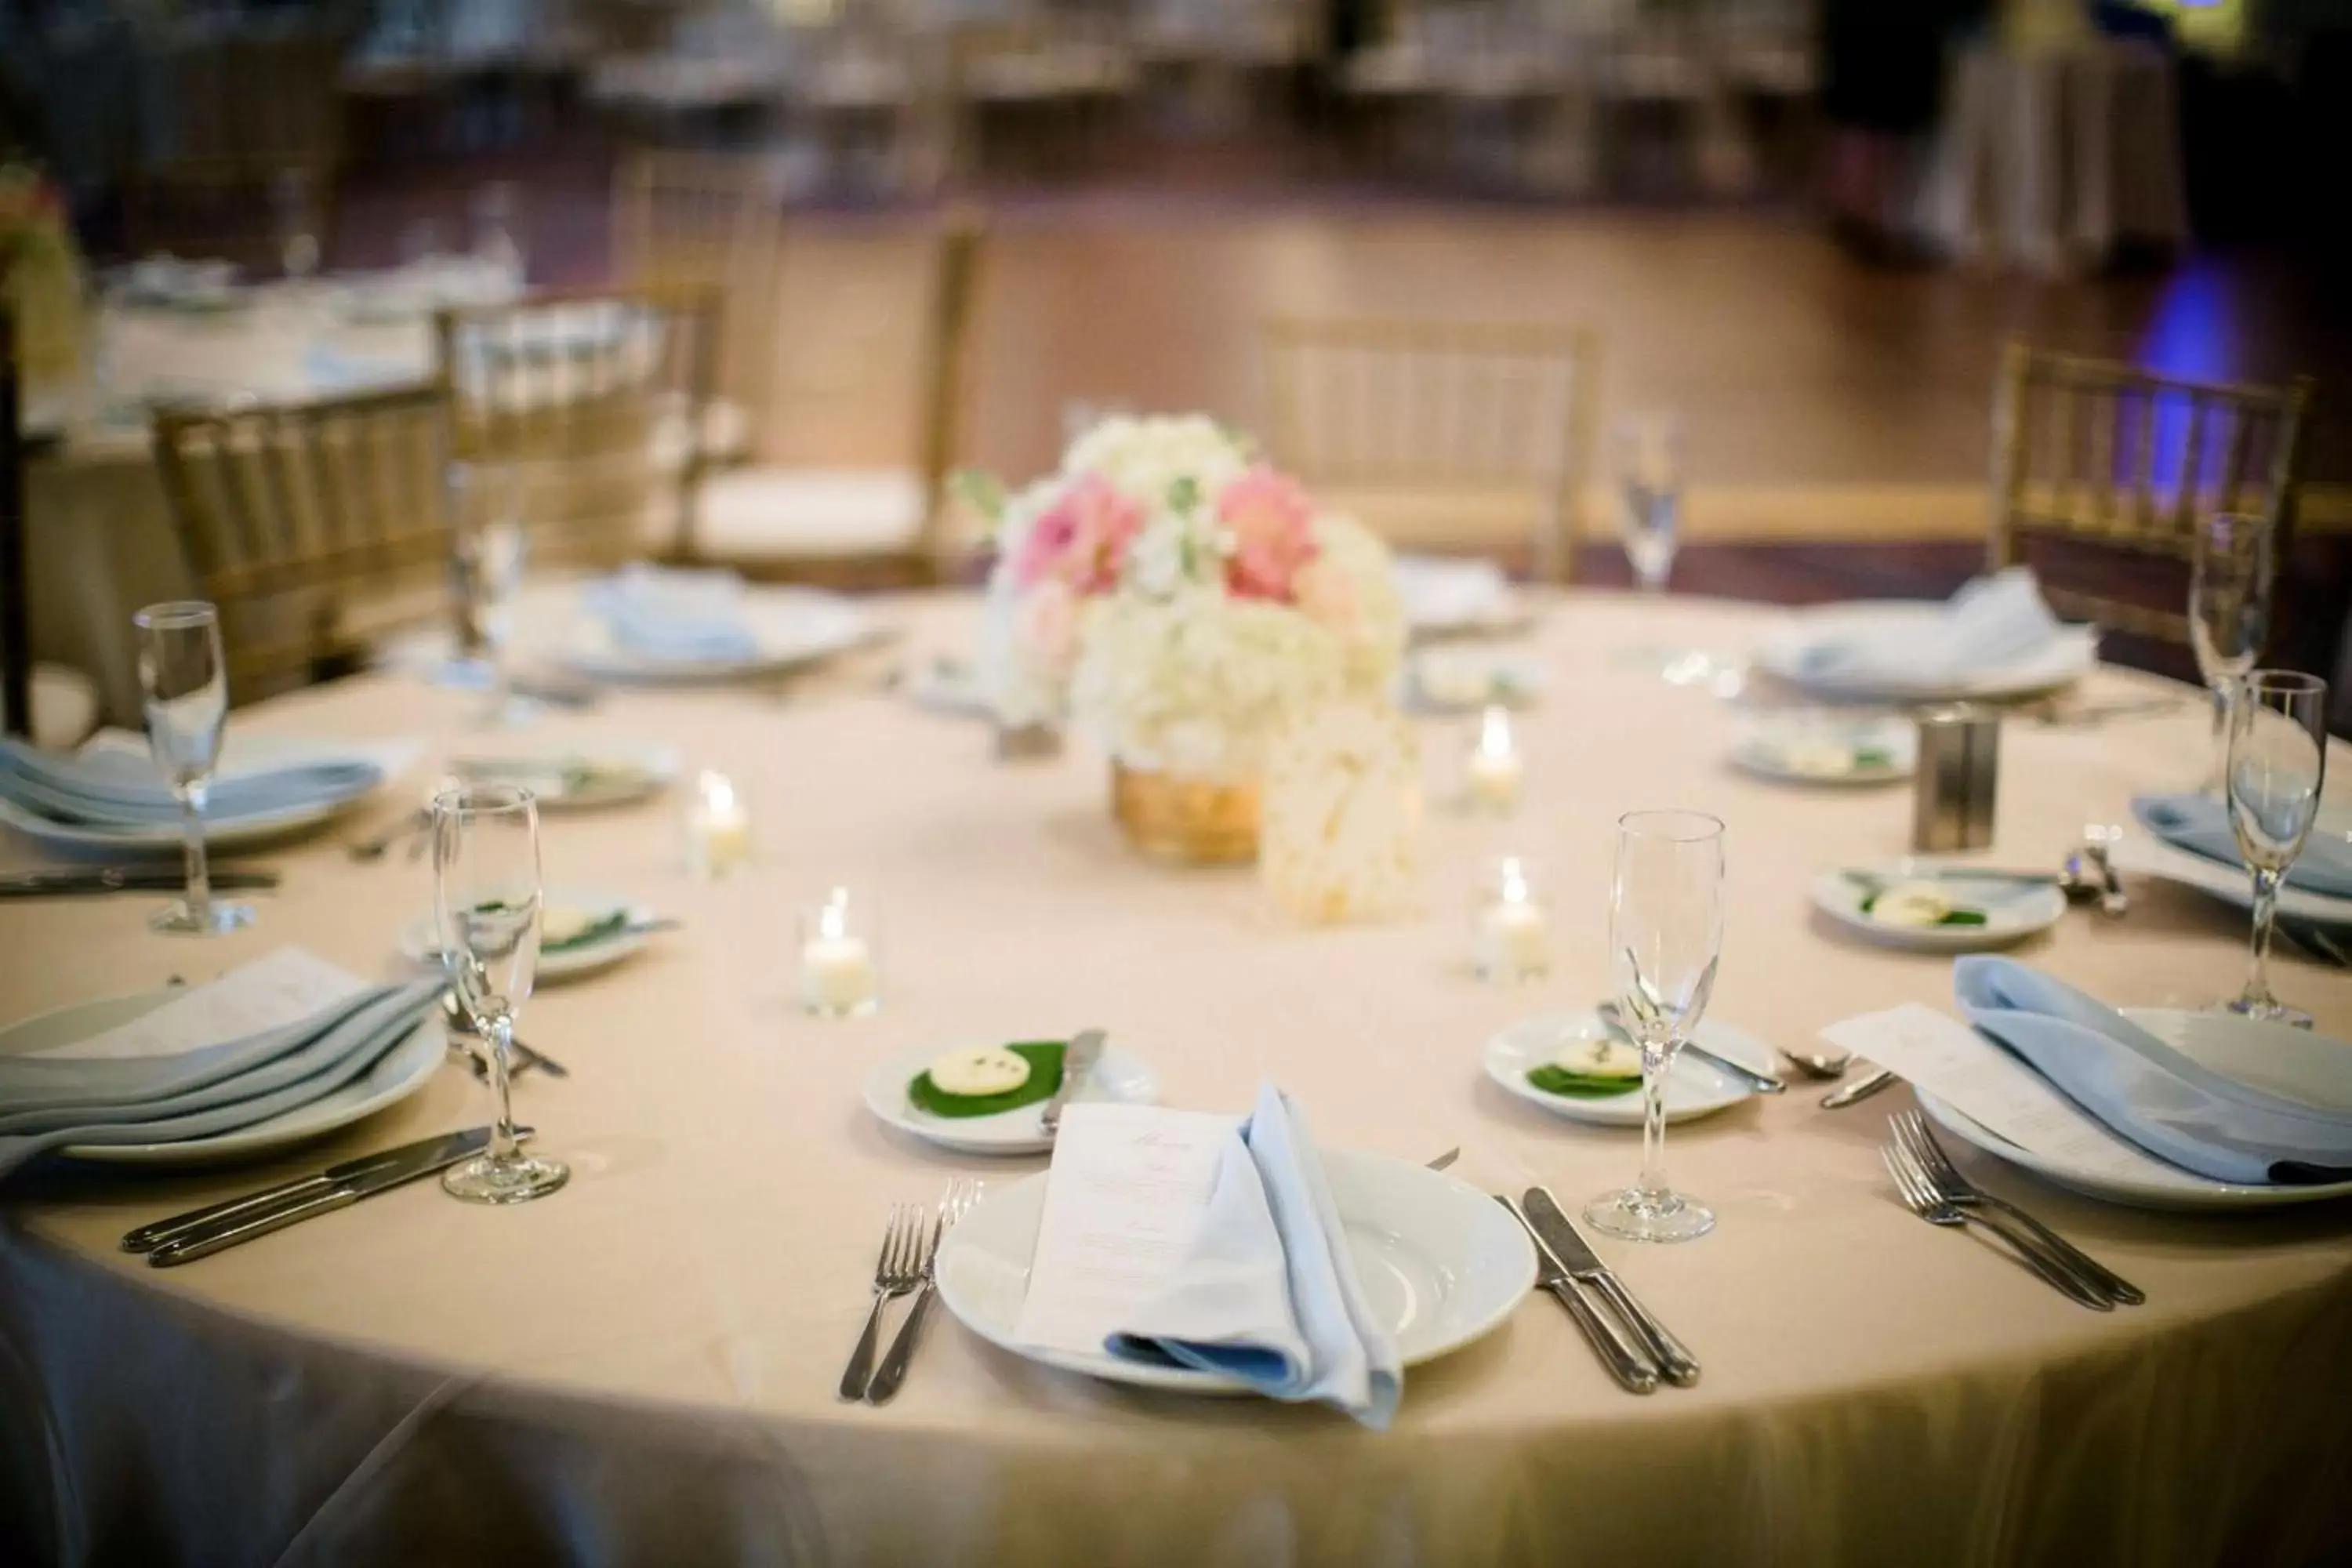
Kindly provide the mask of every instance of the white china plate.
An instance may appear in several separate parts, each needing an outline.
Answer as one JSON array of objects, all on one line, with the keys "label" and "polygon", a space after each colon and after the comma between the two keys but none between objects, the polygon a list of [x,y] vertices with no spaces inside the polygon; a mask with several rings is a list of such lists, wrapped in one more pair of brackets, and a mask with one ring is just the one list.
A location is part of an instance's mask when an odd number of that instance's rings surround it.
[{"label": "white china plate", "polygon": [[[1780,782],[1839,786],[1880,784],[1911,778],[1916,764],[1916,728],[1897,716],[1853,717],[1803,711],[1764,711],[1745,719],[1736,732],[1730,755],[1736,766],[1758,776]],[[1853,753],[1864,749],[1886,753],[1885,764],[1864,767],[1851,763]],[[1837,752],[1836,757],[1812,755],[1816,751]]]},{"label": "white china plate", "polygon": [[[371,800],[407,773],[422,752],[421,743],[410,741],[333,744],[287,737],[234,736],[223,746],[222,772],[253,768],[329,753],[363,756],[381,764],[384,776],[373,788],[346,800],[299,805],[232,819],[205,821],[203,833],[207,846],[219,851],[252,847],[296,837]],[[58,822],[0,799],[0,820],[42,846],[79,857],[98,854],[138,858],[181,853],[184,842],[179,823],[131,826]],[[143,754],[145,743],[102,735],[89,745],[110,747],[135,743]]]},{"label": "white china plate", "polygon": [[1854,868],[1891,882],[1910,879],[1932,881],[1946,889],[1957,903],[1983,910],[1988,919],[1982,926],[1905,928],[1880,922],[1861,910],[1866,889],[1835,868],[1818,874],[1811,885],[1811,899],[1817,908],[1865,940],[1882,945],[1927,952],[1956,953],[1990,950],[2013,945],[2056,925],[2067,910],[2065,897],[2058,888],[1970,878],[1965,866],[1936,867],[1915,863],[1895,862]]},{"label": "white china plate", "polygon": [[[1548,1094],[1527,1080],[1528,1071],[1553,1061],[1569,1039],[1602,1039],[1611,1036],[1595,1013],[1585,1011],[1544,1016],[1516,1022],[1487,1040],[1482,1064],[1488,1077],[1506,1091],[1563,1118],[1598,1125],[1639,1128],[1643,1122],[1643,1104],[1638,1081],[1622,1096],[1586,1099]],[[1664,1108],[1668,1123],[1685,1121],[1717,1112],[1751,1097],[1752,1090],[1717,1068],[1685,1053],[1678,1053],[1665,1085]],[[1776,1073],[1772,1050],[1766,1044],[1727,1026],[1707,1019],[1700,1024],[1695,1038],[1708,1049],[1764,1073]]]},{"label": "white china plate", "polygon": [[528,595],[518,605],[514,650],[520,663],[544,658],[601,681],[654,683],[721,681],[778,672],[826,658],[862,645],[875,636],[876,625],[866,610],[839,595],[807,588],[745,586],[739,605],[740,619],[756,647],[746,658],[662,657],[623,646],[613,637],[605,623],[581,602],[577,589],[561,595]]},{"label": "white china plate", "polygon": [[[1040,1131],[1043,1102],[985,1117],[941,1118],[919,1110],[909,1101],[907,1085],[940,1056],[971,1041],[946,1045],[927,1045],[900,1052],[877,1064],[866,1077],[861,1093],[867,1109],[883,1123],[910,1136],[958,1152],[994,1155],[1018,1155],[1048,1152],[1054,1145]],[[1158,1098],[1160,1083],[1151,1067],[1132,1054],[1108,1047],[1078,1090],[1076,1100],[1150,1105]]]},{"label": "white china plate", "polygon": [[[1457,1179],[1389,1157],[1341,1150],[1324,1152],[1324,1168],[1370,1310],[1392,1332],[1404,1365],[1417,1365],[1468,1345],[1502,1324],[1534,1284],[1537,1259],[1519,1223],[1486,1194]],[[994,1190],[945,1237],[938,1257],[937,1278],[942,1301],[970,1330],[1002,1348],[1038,1363],[1118,1383],[1203,1394],[1245,1394],[1248,1386],[1219,1374],[1024,1345],[1014,1337],[1044,1208],[1048,1175],[1042,1173]]]},{"label": "white china plate", "polygon": [[1854,677],[1827,678],[1804,670],[1803,654],[1827,638],[1881,635],[1931,624],[1944,612],[1941,604],[1924,601],[1861,601],[1822,606],[1791,615],[1766,633],[1752,651],[1753,663],[1769,674],[1797,687],[1850,700],[1874,697],[1916,700],[2020,698],[2054,689],[2088,674],[2097,663],[2097,636],[2095,628],[2068,626],[2042,648],[2009,664],[1958,679]]},{"label": "white china plate", "polygon": [[[649,939],[646,934],[624,934],[560,952],[541,951],[535,972],[537,981],[554,982],[583,976],[611,967],[642,950]],[[543,908],[567,907],[604,915],[621,910],[634,924],[655,920],[655,912],[646,905],[605,889],[550,888],[543,890]],[[399,932],[398,947],[403,956],[422,966],[437,970],[443,962],[435,913],[429,910],[408,921]]]},{"label": "white china plate", "polygon": [[[676,781],[683,768],[682,754],[673,746],[597,739],[574,744],[531,749],[489,746],[468,750],[453,762],[449,771],[466,778],[477,775],[458,763],[476,761],[495,762],[505,765],[478,773],[480,781],[519,784],[530,788],[542,812],[587,811],[638,802],[655,795]],[[565,766],[577,763],[590,768],[593,776],[581,787],[571,787],[562,777]]]},{"label": "white china plate", "polygon": [[1505,636],[1526,630],[1533,618],[1528,601],[1492,563],[1475,558],[1404,555],[1394,558],[1392,569],[1401,608],[1412,640]]},{"label": "white china plate", "polygon": [[1400,688],[1403,705],[1428,713],[1475,712],[1492,704],[1524,709],[1540,700],[1548,682],[1546,667],[1538,657],[1526,650],[1466,644],[1443,644],[1416,649],[1409,656]]},{"label": "white china plate", "polygon": [[[135,1165],[187,1165],[262,1156],[341,1129],[419,1091],[446,1058],[446,1047],[438,1019],[429,1017],[365,1072],[320,1099],[243,1128],[203,1137],[162,1142],[65,1146],[59,1152],[68,1157],[93,1163]],[[17,1055],[54,1048],[137,1019],[181,994],[175,988],[76,1005],[28,1019],[0,1031],[0,1055]]]},{"label": "white china plate", "polygon": [[[2122,1009],[2125,1016],[2206,1067],[2258,1089],[2341,1112],[2352,1109],[2352,1046],[2291,1026],[2221,1014],[2172,1009]],[[2144,1177],[2120,1179],[2015,1144],[1925,1089],[1914,1089],[1923,1109],[1938,1125],[1979,1149],[2085,1195],[2146,1208],[2224,1210],[2298,1205],[2352,1195],[2352,1181],[2305,1184],[2249,1185],[2222,1182],[2168,1166],[2150,1169]]]},{"label": "white china plate", "polygon": [[[2252,900],[2252,878],[2247,871],[2184,849],[2142,832],[2126,835],[2110,847],[2110,860],[2120,873],[2155,877],[2191,887],[2250,911]],[[2290,887],[2281,889],[2277,912],[2285,919],[2333,927],[2352,928],[2352,900]]]}]

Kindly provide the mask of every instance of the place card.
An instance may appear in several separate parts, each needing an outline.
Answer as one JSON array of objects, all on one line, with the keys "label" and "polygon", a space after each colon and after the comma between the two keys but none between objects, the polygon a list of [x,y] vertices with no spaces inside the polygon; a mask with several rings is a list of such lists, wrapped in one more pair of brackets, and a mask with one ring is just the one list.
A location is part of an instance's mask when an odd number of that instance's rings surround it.
[{"label": "place card", "polygon": [[1137,1309],[1159,1292],[1187,1257],[1205,1220],[1223,1148],[1241,1121],[1236,1116],[1142,1106],[1088,1102],[1068,1106],[1059,1126],[1027,1291],[1013,1331],[1029,1345],[1079,1353],[1101,1353],[1108,1335],[1127,1326]]},{"label": "place card", "polygon": [[58,1059],[128,1059],[177,1055],[300,1022],[369,988],[366,982],[302,949],[289,946],[233,970],[209,984],[193,987],[134,1020],[67,1044],[28,1055]]},{"label": "place card", "polygon": [[2083,1110],[2030,1066],[1965,1023],[1921,1005],[1913,1004],[1843,1021],[1822,1030],[1821,1037],[1896,1073],[2022,1149],[2091,1174],[2145,1183],[2153,1174],[2178,1180],[2180,1170],[2128,1142]]}]

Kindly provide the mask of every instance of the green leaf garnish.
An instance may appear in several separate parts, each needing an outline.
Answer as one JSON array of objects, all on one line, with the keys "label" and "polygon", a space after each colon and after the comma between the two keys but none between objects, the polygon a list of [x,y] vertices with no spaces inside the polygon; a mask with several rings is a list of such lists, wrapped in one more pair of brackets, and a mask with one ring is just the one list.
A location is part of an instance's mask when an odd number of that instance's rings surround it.
[{"label": "green leaf garnish", "polygon": [[1642,1084],[1639,1077],[1609,1077],[1575,1073],[1554,1063],[1548,1063],[1528,1070],[1526,1076],[1530,1084],[1543,1092],[1572,1098],[1601,1098],[1621,1095],[1638,1089]]},{"label": "green leaf garnish", "polygon": [[[1988,917],[1985,912],[1972,908],[1956,907],[1941,916],[1936,923],[1940,927],[1980,927],[1988,924]],[[1873,911],[1880,897],[1879,892],[1872,892],[1864,897],[1858,907],[1863,914],[1867,915]]]},{"label": "green leaf garnish", "polygon": [[570,936],[558,942],[542,943],[541,952],[563,952],[593,945],[615,936],[628,924],[629,915],[625,909],[617,909],[601,917]]},{"label": "green leaf garnish", "polygon": [[919,1110],[941,1118],[971,1118],[993,1115],[1048,1100],[1060,1086],[1066,1041],[1013,1042],[1006,1048],[1031,1063],[1031,1076],[1017,1089],[986,1096],[956,1095],[939,1089],[926,1069],[908,1083],[908,1100]]},{"label": "green leaf garnish", "polygon": [[1859,747],[1853,752],[1853,763],[1859,770],[1885,770],[1895,765],[1892,752],[1882,748],[1871,747]]}]

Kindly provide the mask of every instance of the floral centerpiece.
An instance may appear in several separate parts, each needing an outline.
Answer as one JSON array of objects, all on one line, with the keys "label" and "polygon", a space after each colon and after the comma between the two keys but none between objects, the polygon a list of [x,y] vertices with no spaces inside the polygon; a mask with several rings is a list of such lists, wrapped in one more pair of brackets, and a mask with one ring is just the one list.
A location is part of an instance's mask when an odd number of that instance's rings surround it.
[{"label": "floral centerpiece", "polygon": [[[1404,627],[1385,546],[1355,521],[1320,510],[1298,482],[1265,462],[1247,443],[1204,416],[1107,419],[1071,444],[1058,470],[1014,495],[977,498],[995,518],[998,555],[989,591],[982,663],[992,702],[1009,726],[1067,721],[1109,752],[1121,822],[1146,847],[1192,858],[1244,858],[1255,850],[1255,794],[1271,741],[1288,719],[1326,702],[1385,693],[1401,656]],[[1199,855],[1182,850],[1181,818],[1203,816],[1223,819],[1218,843]],[[1151,819],[1180,819],[1173,832],[1154,833]]]},{"label": "floral centerpiece", "polygon": [[80,264],[62,195],[57,186],[27,164],[0,163],[0,299],[16,322],[18,360],[27,383],[68,379],[78,368],[80,355]]}]

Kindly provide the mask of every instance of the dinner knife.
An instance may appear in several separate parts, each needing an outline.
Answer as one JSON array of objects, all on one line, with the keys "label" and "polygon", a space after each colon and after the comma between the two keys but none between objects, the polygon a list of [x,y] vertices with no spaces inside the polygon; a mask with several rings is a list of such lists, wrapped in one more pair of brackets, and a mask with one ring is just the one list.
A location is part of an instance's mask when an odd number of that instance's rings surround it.
[{"label": "dinner knife", "polygon": [[[486,1148],[491,1134],[487,1127],[446,1135],[425,1149],[373,1163],[356,1174],[186,1232],[146,1253],[151,1267],[166,1268],[187,1263],[320,1215],[345,1208],[362,1200],[442,1170]],[[532,1136],[533,1128],[516,1128],[519,1142]]]},{"label": "dinner knife", "polygon": [[1630,1327],[1668,1382],[1685,1388],[1697,1382],[1700,1367],[1685,1345],[1619,1281],[1588,1245],[1546,1188],[1535,1185],[1523,1194],[1522,1204],[1528,1222],[1548,1248],[1557,1256],[1571,1279],[1598,1291]]},{"label": "dinner knife", "polygon": [[[1778,1094],[1786,1091],[1785,1081],[1708,1049],[1693,1040],[1686,1039],[1677,1047],[1679,1051],[1705,1061],[1737,1079],[1753,1093]],[[1623,1025],[1618,1005],[1611,1001],[1604,1001],[1597,1006],[1596,1015],[1609,1032],[1629,1044],[1638,1046],[1638,1042]]]},{"label": "dinner knife", "polygon": [[121,1237],[121,1250],[141,1254],[222,1220],[249,1216],[262,1209],[362,1177],[383,1166],[422,1157],[428,1158],[446,1146],[457,1146],[457,1158],[488,1146],[488,1127],[435,1135],[404,1145],[355,1157],[313,1173],[136,1227]]},{"label": "dinner knife", "polygon": [[[185,888],[184,870],[176,865],[57,868],[0,872],[0,897],[40,897],[108,893],[128,890],[183,891]],[[221,866],[211,872],[210,885],[217,890],[240,891],[274,889],[280,881],[278,872]]]},{"label": "dinner knife", "polygon": [[1048,1139],[1056,1135],[1062,1112],[1082,1086],[1083,1080],[1097,1064],[1105,1041],[1106,1032],[1098,1027],[1082,1031],[1066,1047],[1061,1080],[1046,1103],[1041,1116],[1041,1131]]},{"label": "dinner knife", "polygon": [[1659,1369],[1643,1350],[1628,1341],[1613,1321],[1598,1311],[1519,1209],[1507,1195],[1496,1194],[1494,1198],[1528,1231],[1538,1258],[1538,1287],[1554,1295],[1580,1328],[1608,1371],[1629,1392],[1644,1394],[1656,1391]]}]

